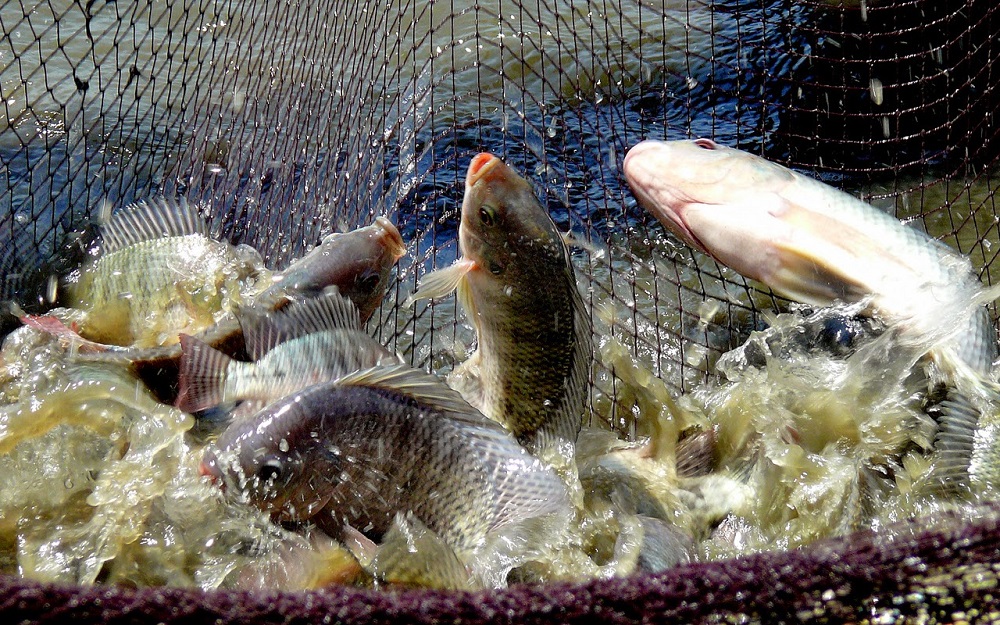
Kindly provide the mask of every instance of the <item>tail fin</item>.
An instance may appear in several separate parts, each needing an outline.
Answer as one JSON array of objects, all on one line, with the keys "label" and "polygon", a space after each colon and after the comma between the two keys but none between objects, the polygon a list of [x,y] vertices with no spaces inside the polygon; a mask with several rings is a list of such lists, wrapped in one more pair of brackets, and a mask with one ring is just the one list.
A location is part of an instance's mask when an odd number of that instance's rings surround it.
[{"label": "tail fin", "polygon": [[964,394],[950,391],[948,398],[936,407],[941,412],[937,420],[939,428],[934,443],[935,465],[930,476],[931,485],[949,492],[961,492],[969,487],[969,471],[974,449],[974,438],[980,416],[980,412]]},{"label": "tail fin", "polygon": [[179,337],[182,350],[179,367],[178,392],[175,407],[190,413],[216,406],[224,401],[224,394],[229,364],[233,361],[230,357],[197,338],[182,333]]}]

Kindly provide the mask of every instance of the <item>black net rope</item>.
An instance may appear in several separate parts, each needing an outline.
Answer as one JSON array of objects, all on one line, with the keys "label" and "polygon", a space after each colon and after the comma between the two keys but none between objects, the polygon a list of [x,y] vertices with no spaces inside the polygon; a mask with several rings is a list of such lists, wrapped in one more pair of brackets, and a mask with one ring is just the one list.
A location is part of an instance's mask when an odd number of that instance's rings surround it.
[{"label": "black net rope", "polygon": [[[863,0],[595,0],[379,2],[249,0],[140,2],[21,0],[0,6],[0,88],[4,114],[0,121],[0,296],[33,312],[46,309],[48,277],[77,265],[97,214],[156,193],[182,194],[202,205],[216,236],[256,247],[270,266],[280,269],[332,231],[358,227],[385,213],[397,224],[409,246],[389,295],[368,329],[421,368],[448,368],[455,356],[437,348],[472,340],[453,298],[408,310],[399,305],[424,273],[457,257],[456,233],[465,169],[476,152],[493,151],[530,179],[559,227],[594,245],[573,252],[590,305],[617,311],[607,332],[678,393],[712,378],[714,358],[743,341],[781,301],[664,234],[661,226],[637,206],[621,175],[622,156],[638,140],[703,137],[759,154],[840,187],[921,226],[970,257],[987,286],[1000,279],[996,110],[1000,110],[1000,9],[987,0],[867,2]],[[614,398],[620,381],[612,366],[599,360],[592,382],[596,394]],[[627,434],[634,425],[626,413],[604,417]]]}]

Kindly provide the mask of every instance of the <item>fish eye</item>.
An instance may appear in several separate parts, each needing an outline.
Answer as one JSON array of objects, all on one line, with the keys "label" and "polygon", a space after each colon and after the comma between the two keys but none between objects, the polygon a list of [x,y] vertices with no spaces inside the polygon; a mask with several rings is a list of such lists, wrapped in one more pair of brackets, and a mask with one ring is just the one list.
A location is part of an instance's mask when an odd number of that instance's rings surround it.
[{"label": "fish eye", "polygon": [[284,467],[282,462],[274,457],[265,461],[258,469],[256,475],[257,479],[263,482],[268,482],[273,483],[279,480],[282,476]]},{"label": "fish eye", "polygon": [[714,150],[718,148],[718,144],[710,139],[704,138],[699,138],[694,141],[694,145],[704,149],[710,150]]},{"label": "fish eye", "polygon": [[484,205],[479,208],[478,213],[480,220],[485,226],[490,227],[495,226],[497,222],[497,212],[495,207],[488,205]]}]

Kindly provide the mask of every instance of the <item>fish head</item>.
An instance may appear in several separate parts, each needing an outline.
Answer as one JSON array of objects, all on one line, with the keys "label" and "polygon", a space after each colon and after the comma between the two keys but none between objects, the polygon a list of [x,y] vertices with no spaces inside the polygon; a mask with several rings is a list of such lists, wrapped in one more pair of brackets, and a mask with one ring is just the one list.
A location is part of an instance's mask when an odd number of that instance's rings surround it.
[{"label": "fish head", "polygon": [[481,153],[472,160],[467,175],[459,233],[460,247],[464,258],[476,262],[475,272],[488,274],[508,283],[514,281],[504,278],[509,272],[530,271],[533,263],[565,263],[567,253],[561,237],[545,208],[541,205],[529,183],[500,159],[490,153]]},{"label": "fish head", "polygon": [[277,519],[283,521],[299,521],[307,519],[319,512],[327,503],[329,496],[323,488],[317,486],[315,476],[324,469],[321,458],[317,463],[315,451],[319,438],[305,431],[294,409],[294,402],[279,402],[275,404],[277,411],[267,408],[256,416],[236,422],[220,435],[214,446],[206,449],[199,471],[233,496],[272,514]]},{"label": "fish head", "polygon": [[665,226],[689,245],[707,254],[713,251],[703,240],[703,234],[693,222],[691,212],[705,213],[709,207],[747,205],[747,199],[754,196],[773,196],[793,182],[792,173],[783,167],[751,154],[716,144],[713,140],[703,138],[690,141],[643,141],[631,148],[625,156],[623,167],[626,179],[640,205],[651,213]]},{"label": "fish head", "polygon": [[361,321],[365,322],[381,304],[387,290],[393,268],[406,251],[406,247],[398,230],[386,217],[378,216],[373,224],[345,233],[334,233],[326,236],[319,245],[285,271],[279,281],[279,285],[288,293],[301,293],[316,295],[329,286],[337,286],[340,293],[355,303],[361,314]]}]

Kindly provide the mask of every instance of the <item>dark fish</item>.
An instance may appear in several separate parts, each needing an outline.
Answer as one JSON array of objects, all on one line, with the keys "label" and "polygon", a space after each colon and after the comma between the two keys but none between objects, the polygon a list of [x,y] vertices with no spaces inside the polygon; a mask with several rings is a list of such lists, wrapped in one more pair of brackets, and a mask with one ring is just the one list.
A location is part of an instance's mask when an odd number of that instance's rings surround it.
[{"label": "dark fish", "polygon": [[397,513],[411,513],[463,556],[481,545],[489,532],[510,523],[567,508],[566,488],[554,472],[524,450],[502,427],[480,414],[437,377],[403,366],[376,368],[347,376],[336,382],[316,385],[271,404],[252,418],[235,423],[218,438],[216,449],[207,451],[201,469],[282,521],[311,521],[335,538],[341,538],[345,526],[351,526],[377,542],[387,531]]},{"label": "dark fish", "polygon": [[572,448],[581,427],[585,393],[592,359],[591,322],[576,284],[568,248],[552,220],[526,180],[492,154],[482,153],[474,158],[468,170],[459,235],[462,258],[452,266],[426,275],[413,299],[441,297],[456,289],[462,306],[477,333],[478,349],[456,374],[476,377],[481,388],[480,397],[468,397],[471,403],[508,428],[533,453],[545,448]]}]

